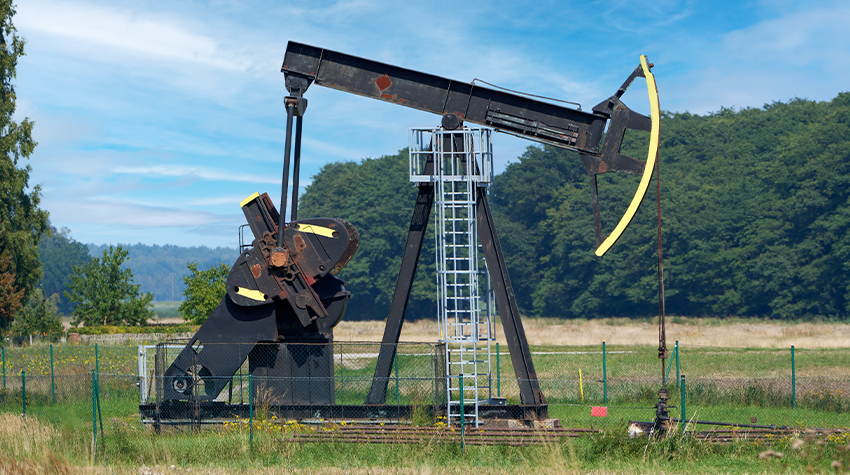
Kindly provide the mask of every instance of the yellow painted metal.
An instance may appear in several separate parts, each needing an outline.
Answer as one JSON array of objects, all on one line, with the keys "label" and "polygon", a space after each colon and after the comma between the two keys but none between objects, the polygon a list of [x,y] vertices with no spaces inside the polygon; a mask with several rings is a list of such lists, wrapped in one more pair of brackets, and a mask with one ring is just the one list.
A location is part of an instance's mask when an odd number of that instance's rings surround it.
[{"label": "yellow painted metal", "polygon": [[330,228],[315,225],[305,224],[298,224],[297,230],[302,232],[315,234],[326,237],[333,237],[334,230]]},{"label": "yellow painted metal", "polygon": [[236,293],[240,295],[244,296],[253,300],[262,301],[266,300],[266,296],[261,292],[257,290],[248,289],[240,287],[237,287]]},{"label": "yellow painted metal", "polygon": [[584,399],[583,382],[582,372],[580,368],[579,371],[580,390],[581,402],[584,403]]},{"label": "yellow painted metal", "polygon": [[649,68],[645,55],[640,55],[641,65],[646,79],[651,111],[651,123],[650,140],[645,168],[637,190],[627,210],[612,232],[595,251],[596,256],[603,256],[619,238],[634,216],[648,189],[655,166],[658,154],[660,127],[660,113],[658,95],[655,79]]},{"label": "yellow painted metal", "polygon": [[243,207],[255,199],[259,197],[259,193],[255,192],[240,202],[240,208]]}]

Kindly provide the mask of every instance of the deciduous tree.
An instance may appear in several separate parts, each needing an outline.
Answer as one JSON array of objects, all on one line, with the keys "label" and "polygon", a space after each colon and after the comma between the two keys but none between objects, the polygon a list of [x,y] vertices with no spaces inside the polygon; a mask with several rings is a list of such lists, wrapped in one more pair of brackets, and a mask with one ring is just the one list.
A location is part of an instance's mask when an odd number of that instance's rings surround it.
[{"label": "deciduous tree", "polygon": [[10,326],[18,309],[20,308],[23,295],[23,289],[19,290],[16,285],[14,273],[10,271],[10,267],[11,257],[0,254],[0,330],[4,330]]},{"label": "deciduous tree", "polygon": [[202,324],[225,296],[227,292],[226,280],[231,268],[223,262],[200,271],[196,262],[191,262],[186,265],[190,273],[183,278],[185,289],[183,293],[186,300],[180,305],[178,312],[183,319],[194,324]]},{"label": "deciduous tree", "polygon": [[63,332],[63,326],[60,318],[56,311],[55,298],[51,299],[46,298],[42,289],[37,289],[28,302],[17,314],[11,329],[12,335],[21,342],[31,335],[50,341],[57,341]]},{"label": "deciduous tree", "polygon": [[154,299],[152,294],[140,295],[139,286],[134,284],[132,270],[120,268],[129,253],[119,246],[104,251],[102,257],[93,259],[84,265],[74,266],[69,285],[70,291],[64,291],[64,296],[77,305],[73,324],[78,326],[82,323],[86,326],[107,325],[147,325],[147,319],[153,317],[154,313],[149,304]]},{"label": "deciduous tree", "polygon": [[19,123],[13,120],[16,107],[16,96],[14,84],[18,59],[24,55],[24,41],[17,36],[17,31],[11,20],[16,10],[11,0],[0,0],[0,235],[4,236],[0,244],[0,253],[5,253],[11,258],[10,267],[15,276],[18,288],[23,290],[25,300],[29,298],[42,274],[42,265],[39,259],[37,247],[42,235],[47,229],[47,212],[40,209],[41,189],[39,185],[29,186],[30,165],[21,166],[20,159],[28,159],[36,145],[32,138],[33,122],[26,118]]}]

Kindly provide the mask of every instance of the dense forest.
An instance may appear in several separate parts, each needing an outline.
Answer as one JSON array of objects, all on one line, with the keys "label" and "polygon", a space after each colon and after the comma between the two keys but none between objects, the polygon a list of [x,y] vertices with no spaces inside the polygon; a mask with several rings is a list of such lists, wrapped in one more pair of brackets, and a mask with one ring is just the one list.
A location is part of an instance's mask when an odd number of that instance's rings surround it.
[{"label": "dense forest", "polygon": [[[666,299],[668,314],[688,316],[744,316],[782,318],[850,318],[850,93],[843,93],[830,102],[796,100],[740,110],[726,109],[702,116],[686,113],[663,114],[660,150]],[[520,308],[524,314],[555,317],[646,316],[657,312],[657,240],[655,182],[623,238],[604,258],[595,258],[588,178],[576,154],[552,147],[533,146],[495,178],[489,191],[495,220]],[[301,215],[339,217],[351,221],[361,233],[361,248],[341,274],[354,294],[347,319],[385,319],[397,274],[416,191],[407,179],[407,153],[404,149],[397,154],[354,162],[327,164],[314,178],[301,201]],[[610,232],[634,194],[639,177],[623,174],[598,176],[604,228]],[[427,237],[407,316],[411,318],[435,316],[434,234]],[[629,133],[622,152],[645,160],[646,133]]]},{"label": "dense forest", "polygon": [[[827,102],[796,100],[740,110],[725,109],[704,116],[671,112],[663,114],[660,151],[666,300],[668,314],[688,316],[746,316],[791,319],[850,318],[850,92]],[[550,317],[648,316],[657,313],[657,228],[655,182],[623,238],[602,258],[595,257],[588,178],[576,154],[558,148],[533,146],[496,177],[488,192],[515,293],[523,314]],[[361,233],[361,248],[341,274],[353,294],[346,319],[384,319],[389,308],[417,190],[408,180],[407,151],[397,154],[323,166],[301,198],[300,215],[338,217],[351,221]],[[128,266],[142,292],[155,294],[156,300],[181,300],[187,263],[194,260],[202,270],[225,261],[229,267],[238,255],[235,249],[130,244]],[[78,244],[63,230],[54,230],[39,246],[46,295],[61,293],[72,265],[87,262],[89,255],[99,255],[105,246]],[[408,311],[408,319],[436,316],[433,221],[424,245]],[[598,176],[604,231],[611,231],[633,196],[640,177],[613,173]],[[645,160],[646,132],[628,132],[622,152]],[[71,310],[63,300],[60,310]]]}]

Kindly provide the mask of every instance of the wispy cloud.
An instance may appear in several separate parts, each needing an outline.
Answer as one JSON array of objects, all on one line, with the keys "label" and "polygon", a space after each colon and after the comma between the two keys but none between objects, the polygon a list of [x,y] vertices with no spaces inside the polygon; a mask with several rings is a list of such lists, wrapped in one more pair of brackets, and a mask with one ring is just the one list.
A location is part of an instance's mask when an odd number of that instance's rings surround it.
[{"label": "wispy cloud", "polygon": [[769,19],[747,28],[729,33],[724,39],[724,49],[737,60],[759,65],[780,63],[790,66],[814,65],[821,67],[847,66],[850,55],[850,35],[847,30],[847,26],[850,22],[850,4],[843,3],[828,7],[807,6],[798,11],[788,12],[781,17]]},{"label": "wispy cloud", "polygon": [[19,6],[16,21],[21,30],[37,32],[97,48],[108,48],[127,54],[147,56],[170,61],[196,63],[223,69],[241,71],[247,69],[247,64],[228,54],[214,38],[191,31],[190,27],[164,13],[150,13],[86,3],[51,0],[28,0]]},{"label": "wispy cloud", "polygon": [[850,4],[825,2],[820,5],[781,5],[771,2],[768,17],[749,26],[720,35],[717,42],[694,45],[681,45],[677,49],[678,61],[690,60],[695,67],[669,88],[668,97],[674,97],[673,109],[702,113],[717,111],[722,107],[758,107],[774,101],[785,101],[797,97],[813,100],[829,100],[839,92],[849,90],[845,79],[850,73],[850,38],[844,25],[850,23]]},{"label": "wispy cloud", "polygon": [[150,177],[172,177],[196,179],[223,182],[237,182],[260,183],[272,184],[279,183],[279,179],[270,177],[245,174],[229,171],[218,170],[200,167],[161,164],[163,165],[133,166],[119,166],[112,169],[113,172],[119,174],[142,175]]},{"label": "wispy cloud", "polygon": [[657,34],[659,29],[676,23],[692,15],[694,11],[695,0],[617,0],[606,2],[607,8],[603,15],[606,24],[627,32],[647,34]]},{"label": "wispy cloud", "polygon": [[115,199],[111,197],[95,197],[71,203],[53,203],[53,210],[62,213],[66,211],[65,207],[73,207],[76,216],[89,216],[89,220],[81,219],[73,220],[79,224],[92,222],[102,225],[111,225],[119,229],[128,228],[159,228],[197,226],[218,223],[232,226],[244,220],[244,217],[237,213],[225,215],[201,211],[196,209],[160,206]]}]

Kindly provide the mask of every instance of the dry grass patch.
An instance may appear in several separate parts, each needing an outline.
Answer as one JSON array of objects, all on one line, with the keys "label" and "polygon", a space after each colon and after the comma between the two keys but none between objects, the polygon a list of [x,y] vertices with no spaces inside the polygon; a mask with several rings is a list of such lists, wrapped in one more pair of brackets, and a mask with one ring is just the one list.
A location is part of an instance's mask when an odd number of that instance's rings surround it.
[{"label": "dry grass patch", "polygon": [[[686,346],[711,346],[735,348],[786,348],[794,345],[800,348],[813,349],[850,347],[850,324],[826,323],[785,323],[756,320],[748,322],[713,319],[692,319],[676,318],[677,323],[667,323],[667,337],[670,344],[675,340]],[[524,318],[523,322],[526,335],[531,345],[572,345],[576,346],[597,345],[604,341],[612,345],[656,344],[657,340],[657,324],[653,321],[645,321],[625,319],[570,320],[535,318]],[[335,329],[335,340],[340,341],[381,341],[384,329],[385,321],[363,321],[353,322],[343,320]],[[420,320],[404,323],[400,341],[421,342],[433,342],[438,340],[438,326],[435,320]],[[497,342],[506,344],[501,324],[496,323]]]}]

